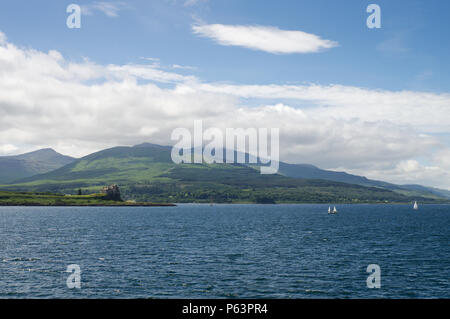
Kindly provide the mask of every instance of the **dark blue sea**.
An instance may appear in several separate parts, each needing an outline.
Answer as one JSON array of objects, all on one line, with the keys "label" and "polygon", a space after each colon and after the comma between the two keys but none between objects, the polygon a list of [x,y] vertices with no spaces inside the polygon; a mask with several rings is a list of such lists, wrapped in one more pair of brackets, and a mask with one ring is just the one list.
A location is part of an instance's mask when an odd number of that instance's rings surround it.
[{"label": "dark blue sea", "polygon": [[[193,205],[172,207],[139,207],[125,208],[97,207],[0,207],[0,298],[450,298],[450,205],[423,205],[416,211],[405,205],[338,205],[339,214],[327,215],[328,205]],[[69,289],[66,283],[69,274],[66,270],[69,264],[79,264],[81,271],[81,289]],[[369,275],[366,271],[369,264],[380,265],[381,288],[368,289],[366,280]]]}]

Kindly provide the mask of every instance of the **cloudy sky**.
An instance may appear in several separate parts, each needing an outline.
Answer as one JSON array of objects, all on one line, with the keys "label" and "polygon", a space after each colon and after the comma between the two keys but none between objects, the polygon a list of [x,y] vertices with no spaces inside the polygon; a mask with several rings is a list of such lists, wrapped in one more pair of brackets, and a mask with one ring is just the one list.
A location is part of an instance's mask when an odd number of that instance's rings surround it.
[{"label": "cloudy sky", "polygon": [[[12,155],[49,146],[62,153],[79,157],[107,147],[151,142],[169,145],[172,130],[177,127],[192,128],[194,119],[203,119],[205,127],[234,128],[263,127],[280,129],[280,158],[291,163],[310,163],[326,169],[341,170],[395,183],[416,183],[450,189],[450,64],[449,21],[450,3],[446,1],[377,1],[382,11],[382,29],[368,29],[366,7],[374,1],[239,1],[192,0],[128,1],[18,1],[0,4],[0,155]],[[71,3],[77,3],[82,7],[81,29],[68,29],[66,7]]]}]

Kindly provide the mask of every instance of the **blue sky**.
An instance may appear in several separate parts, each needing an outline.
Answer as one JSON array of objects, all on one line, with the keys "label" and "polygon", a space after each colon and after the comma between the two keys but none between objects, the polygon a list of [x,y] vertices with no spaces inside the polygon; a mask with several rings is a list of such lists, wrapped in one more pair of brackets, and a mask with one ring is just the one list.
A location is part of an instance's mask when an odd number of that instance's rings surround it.
[{"label": "blue sky", "polygon": [[[365,9],[372,1],[351,0],[345,1],[198,1],[197,5],[186,6],[181,0],[112,2],[119,8],[118,17],[109,17],[99,11],[82,17],[82,28],[78,30],[65,28],[66,13],[65,9],[68,4],[90,5],[93,1],[44,1],[34,2],[18,0],[2,4],[0,15],[0,28],[13,43],[45,51],[56,49],[69,59],[79,60],[83,55],[99,63],[120,63],[139,62],[139,57],[156,57],[161,59],[161,63],[193,66],[197,68],[195,72],[206,81],[231,81],[237,83],[303,83],[338,84],[394,90],[424,90],[432,92],[447,92],[450,88],[450,63],[443,63],[450,54],[450,43],[444,33],[450,29],[450,3],[446,1],[377,1],[382,10],[382,29],[367,29],[365,22],[368,15]],[[221,46],[208,39],[193,34],[190,26],[198,21],[209,24],[215,23],[237,25],[269,25],[288,30],[302,30],[339,43],[338,47],[316,54],[283,54],[279,55],[233,46]]]},{"label": "blue sky", "polygon": [[[271,1],[241,0],[81,1],[33,1],[17,0],[0,3],[0,155],[16,154],[44,147],[51,147],[64,154],[80,156],[108,147],[146,142],[173,144],[169,136],[175,127],[191,127],[194,119],[203,119],[206,125],[217,127],[280,127],[280,159],[292,163],[311,163],[327,169],[340,170],[397,183],[418,183],[450,189],[450,40],[450,1],[359,0]],[[82,6],[81,29],[68,29],[66,7],[72,3]],[[366,7],[373,2],[381,7],[381,29],[368,29]]]}]

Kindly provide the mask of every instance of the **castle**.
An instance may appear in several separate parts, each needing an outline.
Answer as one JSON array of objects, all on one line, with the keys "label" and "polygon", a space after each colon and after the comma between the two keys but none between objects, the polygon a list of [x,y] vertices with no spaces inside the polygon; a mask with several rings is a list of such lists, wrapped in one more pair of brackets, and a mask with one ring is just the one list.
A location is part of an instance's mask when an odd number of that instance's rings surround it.
[{"label": "castle", "polygon": [[107,195],[105,197],[110,200],[117,200],[121,201],[122,200],[121,198],[120,191],[118,185],[114,184],[112,185],[103,187],[102,192],[103,193]]}]

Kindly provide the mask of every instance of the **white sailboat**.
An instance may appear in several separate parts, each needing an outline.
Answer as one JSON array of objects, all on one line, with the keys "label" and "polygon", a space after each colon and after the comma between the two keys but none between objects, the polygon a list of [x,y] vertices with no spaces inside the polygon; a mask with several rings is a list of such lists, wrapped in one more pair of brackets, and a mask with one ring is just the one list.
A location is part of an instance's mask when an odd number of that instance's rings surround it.
[{"label": "white sailboat", "polygon": [[331,214],[331,207],[329,206],[328,210],[328,214]]},{"label": "white sailboat", "polygon": [[414,210],[418,210],[418,206],[417,201],[415,201],[413,207]]},{"label": "white sailboat", "polygon": [[328,214],[336,214],[337,212],[337,210],[335,206],[334,207],[332,211],[330,205],[328,209]]},{"label": "white sailboat", "polygon": [[337,210],[335,206],[334,206],[333,210],[333,214],[337,214]]}]

